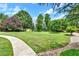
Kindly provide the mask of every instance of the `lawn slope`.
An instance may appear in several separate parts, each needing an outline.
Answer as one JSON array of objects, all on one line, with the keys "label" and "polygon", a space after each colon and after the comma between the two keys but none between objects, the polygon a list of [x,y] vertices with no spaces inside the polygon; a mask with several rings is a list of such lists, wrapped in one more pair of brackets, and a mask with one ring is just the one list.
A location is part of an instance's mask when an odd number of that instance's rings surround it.
[{"label": "lawn slope", "polygon": [[56,33],[42,32],[0,32],[0,34],[9,35],[14,36],[22,40],[27,44],[37,53],[44,51],[46,51],[54,48],[58,48],[64,46],[68,43],[69,43],[69,36],[64,35],[67,33]]},{"label": "lawn slope", "polygon": [[12,56],[13,54],[12,46],[9,40],[5,39],[0,37],[0,56]]}]

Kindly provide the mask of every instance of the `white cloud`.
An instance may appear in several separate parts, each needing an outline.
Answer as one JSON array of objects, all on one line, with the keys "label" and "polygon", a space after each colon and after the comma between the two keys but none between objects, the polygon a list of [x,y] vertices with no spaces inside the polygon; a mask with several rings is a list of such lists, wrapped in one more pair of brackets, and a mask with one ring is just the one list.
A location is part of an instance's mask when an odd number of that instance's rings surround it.
[{"label": "white cloud", "polygon": [[60,19],[64,17],[65,15],[66,14],[61,14],[60,16],[52,18],[55,19]]},{"label": "white cloud", "polygon": [[36,22],[37,17],[33,17],[32,20],[33,18],[33,22]]},{"label": "white cloud", "polygon": [[5,12],[5,16],[6,15],[12,16],[21,10],[19,6],[15,6],[15,8],[9,8],[8,11]]},{"label": "white cloud", "polygon": [[6,11],[8,7],[7,4],[2,3],[0,4],[0,8],[2,11]]},{"label": "white cloud", "polygon": [[3,14],[10,16],[11,16],[11,12],[6,12]]},{"label": "white cloud", "polygon": [[19,6],[17,6],[13,9],[12,14],[13,15],[20,11],[21,10]]},{"label": "white cloud", "polygon": [[52,14],[53,13],[53,9],[51,8],[47,10],[44,14],[49,13],[47,14]]},{"label": "white cloud", "polygon": [[36,22],[37,17],[33,17],[33,23],[37,23]]}]

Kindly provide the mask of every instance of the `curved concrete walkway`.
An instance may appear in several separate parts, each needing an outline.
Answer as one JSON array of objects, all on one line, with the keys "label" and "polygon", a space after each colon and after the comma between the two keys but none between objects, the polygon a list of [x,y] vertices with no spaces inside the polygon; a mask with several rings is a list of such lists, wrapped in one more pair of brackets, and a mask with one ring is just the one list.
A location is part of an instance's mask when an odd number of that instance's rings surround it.
[{"label": "curved concrete walkway", "polygon": [[3,35],[0,35],[0,37],[6,38],[11,42],[13,49],[14,56],[36,56],[36,54],[26,43],[19,39],[15,37]]},{"label": "curved concrete walkway", "polygon": [[72,43],[79,42],[79,33],[73,33],[73,36],[71,36],[70,43]]}]

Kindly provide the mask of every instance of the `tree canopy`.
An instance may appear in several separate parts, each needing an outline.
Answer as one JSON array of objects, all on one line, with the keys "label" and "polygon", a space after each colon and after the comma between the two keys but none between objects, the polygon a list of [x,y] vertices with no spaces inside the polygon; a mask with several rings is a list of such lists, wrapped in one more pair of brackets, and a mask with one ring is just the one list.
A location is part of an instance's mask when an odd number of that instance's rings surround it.
[{"label": "tree canopy", "polygon": [[20,11],[16,14],[15,15],[22,23],[24,29],[33,29],[34,23],[33,25],[32,19],[28,12],[27,12],[23,10]]},{"label": "tree canopy", "polygon": [[41,14],[40,13],[37,19],[36,25],[37,31],[42,31],[43,29],[43,15]]},{"label": "tree canopy", "polygon": [[[13,17],[9,18],[8,17],[7,15],[1,14],[0,13],[0,27],[2,26],[1,22],[2,23],[6,24],[5,23],[4,21],[8,18],[8,19],[15,19],[14,22],[16,20],[15,24],[17,22],[21,22],[22,25],[21,25],[24,31],[27,29],[31,29],[34,30],[34,28],[38,30],[36,31],[40,31],[38,32],[43,31],[47,31],[51,30],[49,31],[59,32],[66,31],[67,27],[68,29],[71,28],[73,26],[77,28],[79,28],[79,18],[78,20],[79,16],[78,17],[79,13],[79,10],[78,12],[79,8],[79,4],[75,3],[50,3],[51,7],[52,5],[53,11],[54,12],[56,12],[56,14],[64,13],[62,14],[66,13],[66,17],[61,19],[53,20],[51,18],[49,14],[44,14],[46,15],[39,14],[37,17],[35,26],[37,27],[34,27],[34,22],[33,24],[32,18],[28,12],[24,10],[19,11],[19,12],[12,16],[15,16],[16,18]],[[7,28],[5,27],[10,28],[14,28],[12,27],[14,26],[10,25],[10,22],[8,26],[8,24],[4,27]],[[48,6],[50,4],[44,3],[46,4],[41,4],[44,5]],[[7,21],[6,22],[7,22],[11,21],[9,20]],[[12,23],[11,24],[13,24],[13,20]]]},{"label": "tree canopy", "polygon": [[49,24],[51,19],[49,14],[45,14],[45,21],[44,21],[46,26],[46,30],[49,31]]},{"label": "tree canopy", "polygon": [[4,13],[0,13],[0,23],[2,23],[6,18],[7,20],[8,16],[3,14]]}]

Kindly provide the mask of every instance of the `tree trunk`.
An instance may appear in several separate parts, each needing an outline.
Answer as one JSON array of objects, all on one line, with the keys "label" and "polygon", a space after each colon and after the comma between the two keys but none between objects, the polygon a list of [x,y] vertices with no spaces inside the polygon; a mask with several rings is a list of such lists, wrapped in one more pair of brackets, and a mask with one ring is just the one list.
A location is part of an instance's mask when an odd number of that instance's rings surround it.
[{"label": "tree trunk", "polygon": [[72,37],[73,33],[73,32],[71,32],[70,34]]}]

